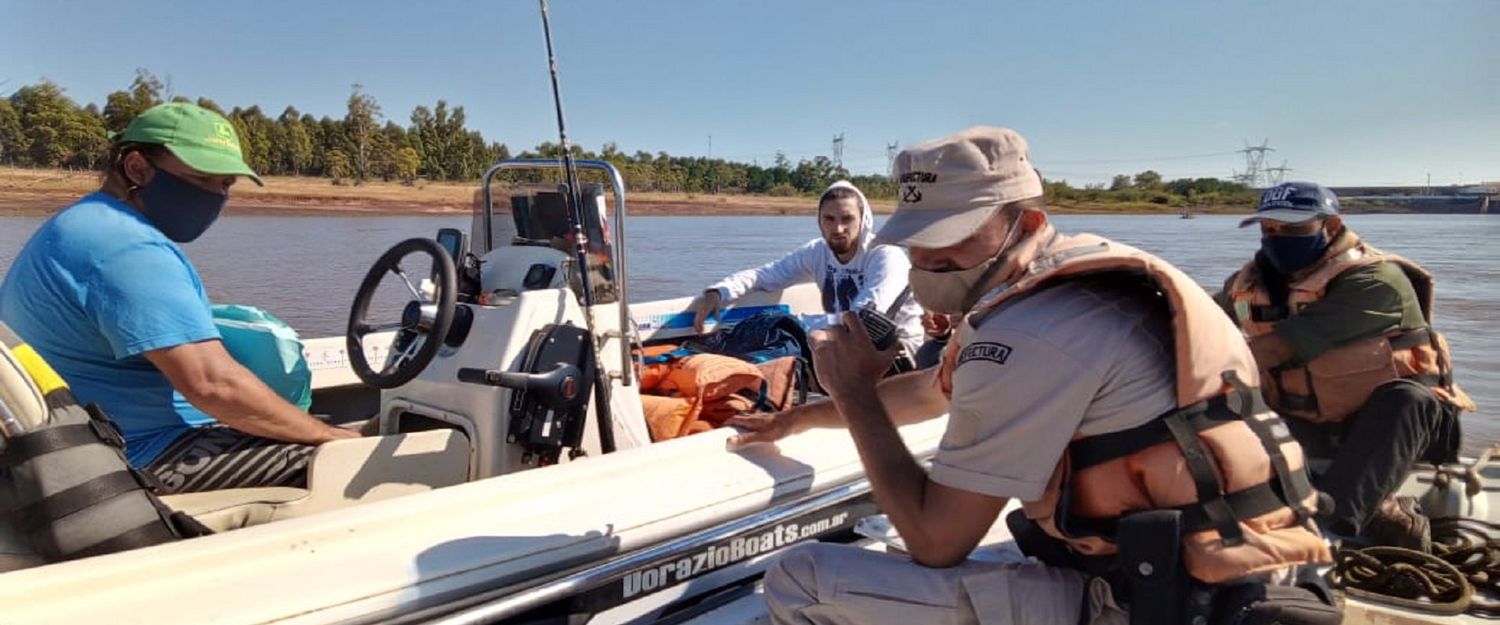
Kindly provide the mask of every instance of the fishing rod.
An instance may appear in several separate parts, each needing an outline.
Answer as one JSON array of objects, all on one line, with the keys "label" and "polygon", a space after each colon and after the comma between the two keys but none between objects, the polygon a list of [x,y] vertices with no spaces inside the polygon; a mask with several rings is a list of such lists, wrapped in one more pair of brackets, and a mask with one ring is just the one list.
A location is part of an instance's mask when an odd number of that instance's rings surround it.
[{"label": "fishing rod", "polygon": [[[585,314],[591,335],[597,335],[592,307],[595,300],[591,282],[588,261],[587,239],[584,229],[582,199],[577,172],[567,136],[559,84],[559,75],[553,49],[547,0],[539,0],[560,141],[567,192],[568,211],[574,246],[574,253]],[[613,433],[608,372],[599,360],[599,349],[596,343],[594,353],[596,378],[595,383],[595,398],[601,448],[602,453],[612,453],[616,447]],[[623,307],[626,302],[618,302]]]}]

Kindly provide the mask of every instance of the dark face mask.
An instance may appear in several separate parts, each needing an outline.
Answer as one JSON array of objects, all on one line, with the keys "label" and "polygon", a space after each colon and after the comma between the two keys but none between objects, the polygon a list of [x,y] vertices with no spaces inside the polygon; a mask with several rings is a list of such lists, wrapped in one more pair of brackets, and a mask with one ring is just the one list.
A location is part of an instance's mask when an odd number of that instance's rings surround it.
[{"label": "dark face mask", "polygon": [[166,236],[175,242],[184,243],[190,242],[201,236],[218,217],[228,198],[227,193],[205,190],[157,166],[155,174],[141,190],[141,200],[144,205],[143,214]]},{"label": "dark face mask", "polygon": [[1270,264],[1284,275],[1288,275],[1313,264],[1322,257],[1327,247],[1322,230],[1314,234],[1301,236],[1272,236],[1262,238],[1262,250]]}]

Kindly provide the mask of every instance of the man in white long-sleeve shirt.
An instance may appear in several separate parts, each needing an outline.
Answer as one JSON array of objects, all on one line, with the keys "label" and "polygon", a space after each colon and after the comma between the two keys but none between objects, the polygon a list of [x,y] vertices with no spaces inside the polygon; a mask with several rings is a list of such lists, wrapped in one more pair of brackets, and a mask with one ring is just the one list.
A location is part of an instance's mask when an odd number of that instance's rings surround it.
[{"label": "man in white long-sleeve shirt", "polygon": [[702,334],[706,320],[724,305],[752,291],[777,291],[802,282],[817,282],[822,292],[823,313],[798,315],[809,332],[840,322],[842,312],[870,307],[886,314],[901,298],[901,304],[891,316],[906,355],[914,355],[924,339],[920,308],[907,290],[910,262],[903,250],[895,246],[873,245],[873,214],[863,193],[849,181],[838,181],[829,186],[819,198],[818,215],[821,238],[811,240],[774,262],[735,273],[711,285],[694,303],[696,329]]}]

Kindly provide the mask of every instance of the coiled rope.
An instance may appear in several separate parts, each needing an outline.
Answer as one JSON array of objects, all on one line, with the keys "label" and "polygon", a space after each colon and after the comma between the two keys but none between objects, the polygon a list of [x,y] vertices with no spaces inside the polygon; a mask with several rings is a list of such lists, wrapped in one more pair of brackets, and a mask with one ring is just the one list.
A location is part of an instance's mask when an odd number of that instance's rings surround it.
[{"label": "coiled rope", "polygon": [[1453,566],[1465,576],[1474,591],[1467,613],[1483,617],[1500,619],[1500,526],[1473,519],[1451,518],[1431,519],[1434,555]]},{"label": "coiled rope", "polygon": [[1335,564],[1328,574],[1329,585],[1343,590],[1348,596],[1420,611],[1446,615],[1465,613],[1486,618],[1500,618],[1500,527],[1473,519],[1441,518],[1432,520],[1433,554],[1406,548],[1383,546],[1341,550],[1335,554]]},{"label": "coiled rope", "polygon": [[1352,597],[1437,614],[1451,615],[1463,613],[1469,606],[1473,590],[1465,576],[1454,566],[1435,556],[1406,548],[1378,546],[1355,550],[1349,549],[1337,551],[1333,568],[1328,575],[1329,584]]}]

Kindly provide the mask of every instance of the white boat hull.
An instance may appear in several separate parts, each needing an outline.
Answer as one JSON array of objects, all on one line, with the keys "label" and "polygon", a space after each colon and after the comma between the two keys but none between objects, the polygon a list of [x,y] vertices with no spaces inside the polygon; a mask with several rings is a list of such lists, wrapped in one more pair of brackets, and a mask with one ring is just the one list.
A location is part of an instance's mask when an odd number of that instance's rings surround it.
[{"label": "white boat hull", "polygon": [[[814,431],[734,454],[723,451],[728,431],[716,431],[634,450],[282,522],[166,545],[8,573],[0,577],[0,600],[7,624],[107,622],[125,624],[195,623],[214,624],[371,622],[454,603],[464,598],[517,585],[572,565],[606,559],[764,510],[775,503],[860,482],[863,472],[847,434],[839,431]],[[906,428],[902,433],[919,456],[934,450],[946,422],[940,419]]]}]

